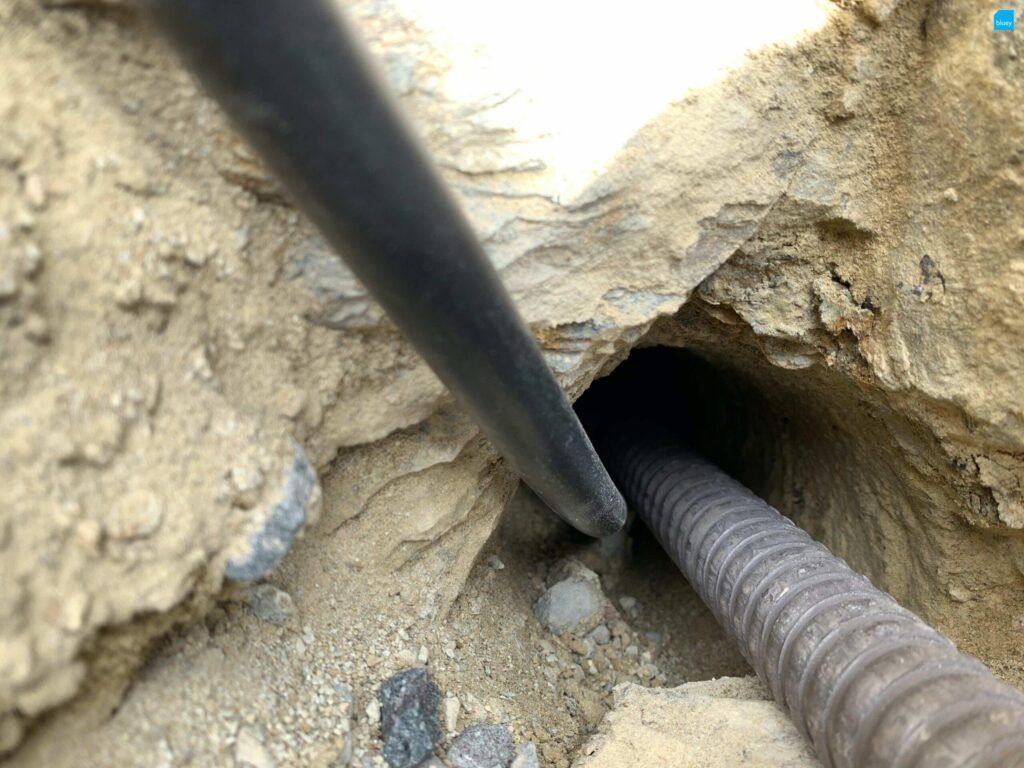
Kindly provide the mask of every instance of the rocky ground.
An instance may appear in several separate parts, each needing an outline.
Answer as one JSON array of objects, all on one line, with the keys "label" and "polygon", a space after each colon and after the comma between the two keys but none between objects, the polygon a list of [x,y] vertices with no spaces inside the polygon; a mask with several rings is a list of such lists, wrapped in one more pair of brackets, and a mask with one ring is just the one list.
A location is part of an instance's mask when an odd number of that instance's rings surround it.
[{"label": "rocky ground", "polygon": [[[0,3],[0,667],[0,752],[15,765],[107,764],[190,765],[380,762],[389,710],[377,694],[392,675],[425,667],[438,687],[442,760],[461,754],[455,739],[474,723],[502,726],[527,762],[531,742],[544,766],[580,760],[622,683],[657,688],[747,672],[707,614],[640,530],[633,544],[581,542],[535,507],[489,446],[141,16],[133,0],[9,0]],[[638,377],[636,390],[669,380],[702,423],[703,450],[1009,682],[1024,684],[1024,391],[1024,311],[1024,77],[1016,34],[993,31],[990,9],[965,0],[737,0],[726,25],[716,4],[641,3],[641,7],[533,0],[487,8],[426,0],[357,0],[344,4],[479,235],[564,388],[574,399],[640,347],[686,348],[690,356]],[[479,730],[463,744],[487,737],[509,756],[504,731]],[[626,724],[639,689],[620,689],[621,719]],[[692,705],[693,688],[650,706]]]},{"label": "rocky ground", "polygon": [[[487,548],[448,616],[436,617],[428,589],[413,571],[395,581],[392,600],[383,606],[353,599],[346,584],[335,586],[325,573],[323,595],[304,592],[295,572],[284,566],[272,580],[239,590],[200,623],[170,637],[143,670],[113,718],[77,734],[72,745],[58,738],[31,739],[15,763],[27,765],[74,765],[85,749],[98,765],[151,765],[155,755],[167,765],[301,765],[385,765],[394,712],[411,698],[428,699],[394,738],[420,733],[416,759],[391,764],[413,767],[434,750],[456,768],[491,767],[459,756],[468,728],[500,725],[499,737],[528,756],[532,744],[542,765],[566,766],[599,725],[623,683],[659,688],[724,675],[742,675],[750,671],[709,614],[647,533],[601,544],[584,539],[561,523],[528,491],[518,492],[492,546]],[[412,674],[416,690],[436,685],[436,693],[387,696],[388,681]],[[79,728],[70,715],[47,728]]]}]

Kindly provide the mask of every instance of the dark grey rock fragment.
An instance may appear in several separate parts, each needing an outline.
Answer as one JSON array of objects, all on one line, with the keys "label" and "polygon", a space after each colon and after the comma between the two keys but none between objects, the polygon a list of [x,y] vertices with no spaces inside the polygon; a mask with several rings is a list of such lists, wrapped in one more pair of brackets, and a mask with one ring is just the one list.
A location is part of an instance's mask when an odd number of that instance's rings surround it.
[{"label": "dark grey rock fragment", "polygon": [[366,289],[347,266],[321,238],[315,237],[305,242],[295,255],[287,262],[285,274],[288,279],[299,279],[312,294],[317,306],[307,318],[313,323],[334,330],[368,329],[377,326],[383,317],[383,311],[370,297]]},{"label": "dark grey rock fragment", "polygon": [[505,726],[490,724],[477,724],[466,729],[454,740],[447,754],[453,768],[509,768],[515,756],[515,747],[511,734]]},{"label": "dark grey rock fragment", "polygon": [[245,556],[229,560],[224,575],[229,579],[242,582],[252,581],[266,575],[286,554],[306,519],[309,506],[318,488],[316,472],[300,447],[296,446],[296,451],[292,466],[281,490],[279,499],[272,507],[269,514],[259,529],[252,533],[249,540],[250,550]]},{"label": "dark grey rock fragment", "polygon": [[379,701],[381,705],[381,731],[384,744],[383,757],[391,768],[413,768],[429,758],[444,736],[437,720],[441,694],[426,668],[414,668],[399,673],[384,681],[379,692]]}]

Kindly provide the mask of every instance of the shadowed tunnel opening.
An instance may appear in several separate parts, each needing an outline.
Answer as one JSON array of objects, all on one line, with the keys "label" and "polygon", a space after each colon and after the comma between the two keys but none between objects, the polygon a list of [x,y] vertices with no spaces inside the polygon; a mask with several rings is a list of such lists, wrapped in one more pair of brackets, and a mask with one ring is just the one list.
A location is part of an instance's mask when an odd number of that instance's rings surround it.
[{"label": "shadowed tunnel opening", "polygon": [[[891,515],[910,515],[913,509],[899,504],[885,505],[886,514],[877,514],[879,499],[905,494],[892,470],[880,473],[874,462],[892,463],[883,444],[873,456],[865,454],[865,443],[884,442],[875,428],[883,423],[877,402],[822,370],[785,370],[759,365],[756,356],[745,356],[741,346],[703,344],[699,347],[665,346],[638,347],[610,373],[594,382],[574,406],[599,453],[624,430],[641,432],[653,429],[686,443],[798,523],[814,537],[850,557],[851,563],[882,586],[904,587],[905,567],[886,570],[887,554],[899,547],[901,555],[913,560],[908,542],[894,535]],[[612,594],[630,594],[658,607],[651,628],[658,631],[667,626],[678,675],[671,680],[673,684],[725,674],[753,673],[650,531],[631,511],[624,534],[626,555],[619,573],[613,567],[601,574]],[[597,548],[575,532],[566,532],[578,553]],[[881,486],[872,494],[865,478],[873,478]],[[608,566],[598,558],[589,559],[596,571]],[[604,553],[614,552],[617,545],[601,542]],[[902,518],[898,522],[905,539],[907,529]],[[903,588],[901,600],[914,593]]]},{"label": "shadowed tunnel opening", "polygon": [[[575,408],[598,449],[606,436],[639,421],[684,442],[788,516],[879,584],[919,610],[927,597],[915,593],[911,574],[928,532],[916,518],[916,497],[921,494],[900,450],[915,441],[922,456],[926,453],[925,439],[869,391],[822,369],[785,370],[765,365],[731,347],[698,347],[652,346],[637,348],[608,375],[596,381],[578,400]],[[892,563],[892,554],[907,560],[903,563]]]},{"label": "shadowed tunnel opening", "polygon": [[[719,370],[686,353],[652,349],[641,352],[592,389],[579,405],[581,417],[627,501],[653,530],[735,641],[827,765],[1011,765],[992,755],[1004,755],[1004,741],[1024,751],[1024,696],[994,679],[976,660],[959,655],[956,647],[835,556],[720,471],[756,478],[776,454],[796,463],[797,474],[828,467],[828,462],[810,468],[805,450],[774,451],[782,420],[799,405],[779,391],[772,406],[755,391],[745,391],[742,376],[732,381]],[[848,497],[839,509],[847,510],[862,496],[869,512],[877,514],[880,498],[859,493],[857,485],[839,480],[836,488]],[[886,458],[884,442],[874,453],[860,449],[853,455],[874,472],[872,457]],[[720,464],[718,469],[673,443],[680,438]],[[899,481],[891,482],[892,495],[906,495],[910,488]],[[816,432],[843,443],[842,437],[828,435],[828,423],[818,423]],[[905,688],[908,679],[916,679],[919,690]],[[807,479],[827,486],[827,477]],[[864,536],[854,543],[867,550]],[[762,496],[778,494],[770,485]],[[771,471],[760,480],[780,477]],[[849,476],[863,477],[864,468]]]},{"label": "shadowed tunnel opening", "polygon": [[596,381],[577,401],[576,410],[596,444],[606,432],[617,430],[626,422],[640,420],[681,439],[761,495],[772,496],[770,483],[779,441],[787,435],[789,419],[785,412],[793,403],[773,404],[746,375],[713,362],[689,349],[660,346],[634,349],[628,358],[609,375]]},{"label": "shadowed tunnel opening", "polygon": [[[825,363],[791,369],[769,362],[754,339],[707,337],[688,347],[676,329],[698,327],[691,316],[682,327],[674,323],[654,329],[647,343],[666,342],[670,345],[638,347],[608,375],[595,381],[576,403],[577,412],[600,452],[601,434],[632,418],[652,418],[660,429],[670,431],[788,517],[859,572],[1010,681],[1020,685],[1019,639],[1007,607],[1019,603],[1021,572],[1014,564],[1014,539],[990,524],[992,500],[972,482],[962,463],[953,460],[930,425],[914,416],[904,395],[883,390],[873,380],[846,375]],[[650,534],[635,521],[629,531],[641,550]],[[659,580],[682,579],[666,556]],[[653,539],[645,558],[659,559]]]},{"label": "shadowed tunnel opening", "polygon": [[[576,402],[576,410],[599,450],[603,436],[638,420],[679,438],[768,502],[912,609],[926,612],[935,601],[933,534],[927,521],[920,518],[934,509],[934,493],[914,464],[934,450],[931,440],[870,390],[821,367],[802,370],[785,370],[764,364],[734,348],[703,345],[698,348],[652,346],[637,348],[608,375],[596,381]],[[644,536],[641,525],[632,525],[631,535]]]}]

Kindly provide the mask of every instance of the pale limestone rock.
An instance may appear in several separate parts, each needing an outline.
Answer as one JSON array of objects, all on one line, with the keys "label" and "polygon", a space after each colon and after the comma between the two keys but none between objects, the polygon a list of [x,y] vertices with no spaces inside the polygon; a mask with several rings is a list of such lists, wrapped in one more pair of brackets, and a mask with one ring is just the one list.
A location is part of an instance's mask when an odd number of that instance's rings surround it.
[{"label": "pale limestone rock", "polygon": [[722,678],[717,680],[691,683],[672,689],[648,689],[628,683],[616,689],[616,705],[605,717],[598,734],[583,748],[583,755],[573,764],[574,768],[616,768],[627,765],[637,768],[733,768],[741,765],[750,768],[821,768],[810,748],[760,683],[755,678]]}]

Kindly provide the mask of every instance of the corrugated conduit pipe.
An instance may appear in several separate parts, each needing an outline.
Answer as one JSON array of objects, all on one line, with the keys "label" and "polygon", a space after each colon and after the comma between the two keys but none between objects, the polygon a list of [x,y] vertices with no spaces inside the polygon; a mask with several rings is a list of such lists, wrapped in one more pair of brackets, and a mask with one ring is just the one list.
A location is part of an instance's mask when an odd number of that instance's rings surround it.
[{"label": "corrugated conduit pipe", "polygon": [[619,428],[615,437],[598,445],[617,485],[742,651],[745,657],[812,746],[826,768],[993,768],[1024,767],[1024,694],[996,680],[978,660],[959,653],[954,644],[869,582],[757,496],[710,463],[676,443],[645,431]]}]

